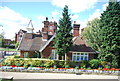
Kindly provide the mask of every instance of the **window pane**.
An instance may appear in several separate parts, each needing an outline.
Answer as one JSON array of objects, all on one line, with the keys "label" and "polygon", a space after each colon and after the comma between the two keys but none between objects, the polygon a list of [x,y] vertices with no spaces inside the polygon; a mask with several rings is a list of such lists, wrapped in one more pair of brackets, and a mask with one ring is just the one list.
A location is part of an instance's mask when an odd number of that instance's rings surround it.
[{"label": "window pane", "polygon": [[84,56],[81,56],[81,60],[84,60],[83,57]]},{"label": "window pane", "polygon": [[76,55],[76,53],[73,53],[73,55]]},{"label": "window pane", "polygon": [[27,58],[28,56],[28,52],[25,52],[24,54],[24,58]]},{"label": "window pane", "polygon": [[73,56],[73,61],[76,61],[76,56]]},{"label": "window pane", "polygon": [[77,61],[80,61],[80,56],[77,56]]},{"label": "window pane", "polygon": [[83,53],[80,54],[83,55]]},{"label": "window pane", "polygon": [[80,53],[77,53],[77,55],[80,55]]},{"label": "window pane", "polygon": [[85,55],[84,60],[88,60],[87,55],[86,57]]},{"label": "window pane", "polygon": [[52,50],[52,58],[53,60],[55,56],[54,55],[54,50]]}]

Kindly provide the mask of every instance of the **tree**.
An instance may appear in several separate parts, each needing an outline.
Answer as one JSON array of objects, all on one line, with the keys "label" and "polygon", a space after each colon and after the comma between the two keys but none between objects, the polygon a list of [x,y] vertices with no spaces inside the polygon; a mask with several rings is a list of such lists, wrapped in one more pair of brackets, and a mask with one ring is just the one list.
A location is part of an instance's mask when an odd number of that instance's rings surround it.
[{"label": "tree", "polygon": [[56,35],[54,43],[55,42],[56,53],[60,55],[61,56],[65,56],[65,60],[67,60],[67,53],[69,52],[72,45],[72,33],[71,32],[72,28],[70,14],[68,12],[68,6],[65,6],[63,10],[62,16],[63,16],[59,21],[58,30],[57,28]]},{"label": "tree", "polygon": [[85,38],[87,43],[94,49],[97,51],[98,51],[102,50],[100,48],[100,43],[102,43],[98,40],[99,38],[99,34],[98,36],[99,32],[98,34],[99,30],[99,23],[100,19],[96,18],[91,21],[88,21],[87,26],[88,27],[84,28],[84,32],[82,32],[83,37]]},{"label": "tree", "polygon": [[84,33],[83,34],[83,35],[86,39],[92,48],[93,48],[98,51],[99,51],[99,56],[97,57],[101,60],[106,61],[110,63],[111,63],[111,67],[116,67],[120,66],[120,65],[118,65],[120,61],[120,54],[119,56],[120,52],[120,41],[119,43],[120,37],[119,38],[120,34],[120,2],[114,1],[116,2],[109,2],[109,4],[106,10],[107,11],[104,11],[101,15],[100,19],[97,23],[96,19],[88,23],[88,27]]},{"label": "tree", "polygon": [[[0,29],[0,47],[3,47],[4,45],[4,33],[3,29]],[[0,25],[0,28],[4,27],[2,26],[4,25]]]},{"label": "tree", "polygon": [[4,41],[4,37],[1,33],[0,36],[0,47],[3,47],[4,43],[3,39]]},{"label": "tree", "polygon": [[101,49],[102,47],[101,52],[101,54],[99,54],[99,58],[102,60],[103,60],[107,61],[111,63],[112,67],[117,67],[119,63],[118,64],[120,57],[120,45],[119,47],[120,43],[119,41],[120,39],[119,35],[120,37],[120,2],[117,2],[117,0],[114,1],[116,2],[110,2],[109,0],[109,4],[106,10],[107,11],[105,11],[102,13],[100,19],[101,17],[100,22],[100,27],[99,27],[101,31],[100,32],[100,39],[99,39],[101,43]]}]

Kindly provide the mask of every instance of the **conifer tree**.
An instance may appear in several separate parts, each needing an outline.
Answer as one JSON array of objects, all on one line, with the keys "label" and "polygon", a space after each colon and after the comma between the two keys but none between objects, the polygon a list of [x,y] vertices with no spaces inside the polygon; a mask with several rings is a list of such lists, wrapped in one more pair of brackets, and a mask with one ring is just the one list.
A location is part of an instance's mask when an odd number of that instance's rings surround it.
[{"label": "conifer tree", "polygon": [[83,36],[85,37],[89,44],[92,48],[99,52],[98,58],[103,61],[109,62],[111,67],[118,67],[118,66],[120,67],[120,41],[119,43],[120,39],[120,2],[119,2],[116,0],[110,0],[109,3],[108,7],[107,7],[106,11],[104,11],[101,15],[100,20],[96,19],[98,20],[94,19],[94,20],[89,22],[88,24],[88,28],[83,32]]},{"label": "conifer tree", "polygon": [[55,42],[56,53],[60,55],[61,56],[65,56],[65,60],[67,60],[67,55],[65,55],[69,52],[72,45],[72,36],[71,29],[72,31],[71,21],[70,14],[68,12],[68,6],[65,6],[63,10],[62,17],[59,21],[58,30],[57,28],[56,35],[54,43]]},{"label": "conifer tree", "polygon": [[102,60],[106,60],[104,61],[110,62],[112,67],[116,67],[120,65],[117,64],[120,64],[119,62],[120,58],[120,44],[119,40],[120,42],[120,36],[119,38],[120,34],[120,2],[119,2],[116,0],[112,1],[110,0],[109,3],[108,7],[107,7],[106,11],[104,11],[101,15],[100,24],[99,39],[101,42],[101,51],[99,55],[99,58]]}]

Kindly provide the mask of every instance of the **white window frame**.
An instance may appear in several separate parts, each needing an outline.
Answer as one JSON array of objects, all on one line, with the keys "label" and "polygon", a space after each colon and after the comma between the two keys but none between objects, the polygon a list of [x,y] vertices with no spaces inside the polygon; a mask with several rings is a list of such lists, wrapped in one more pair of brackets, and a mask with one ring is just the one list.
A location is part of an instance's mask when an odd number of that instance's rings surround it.
[{"label": "white window frame", "polygon": [[[81,61],[81,57],[83,56],[83,59],[84,61],[86,56],[88,61],[89,55],[89,54],[85,52],[84,53],[78,52],[73,52],[72,55],[72,61],[77,61],[77,62]],[[79,57],[79,60],[77,60],[77,57]],[[75,56],[75,60],[74,58]]]},{"label": "white window frame", "polygon": [[54,60],[58,60],[58,54],[55,53],[55,49],[52,49],[51,55],[51,59]]},{"label": "white window frame", "polygon": [[28,52],[24,52],[24,58],[28,58]]}]

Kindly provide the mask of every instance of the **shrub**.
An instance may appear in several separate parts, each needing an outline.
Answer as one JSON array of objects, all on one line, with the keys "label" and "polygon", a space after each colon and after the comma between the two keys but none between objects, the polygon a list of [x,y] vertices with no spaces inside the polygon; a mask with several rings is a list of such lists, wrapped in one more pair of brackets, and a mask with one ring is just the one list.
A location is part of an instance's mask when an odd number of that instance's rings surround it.
[{"label": "shrub", "polygon": [[86,66],[84,65],[80,68],[85,69],[86,69]]},{"label": "shrub", "polygon": [[5,66],[7,64],[4,62],[2,62],[2,65]]},{"label": "shrub", "polygon": [[15,48],[17,48],[19,44],[19,43],[18,41],[15,45]]},{"label": "shrub", "polygon": [[58,66],[54,65],[54,69],[58,68],[56,67]]},{"label": "shrub", "polygon": [[14,58],[20,58],[20,55],[14,55]]},{"label": "shrub", "polygon": [[79,69],[79,66],[76,66],[75,69]]},{"label": "shrub", "polygon": [[66,62],[62,60],[54,60],[53,65],[56,65],[58,67],[65,67],[64,63]]},{"label": "shrub", "polygon": [[24,68],[28,68],[28,64],[24,64]]},{"label": "shrub", "polygon": [[99,60],[97,59],[93,59],[89,61],[91,67],[95,69],[96,68],[98,68],[99,64]]},{"label": "shrub", "polygon": [[50,67],[53,66],[54,61],[52,60],[45,60],[44,66],[45,65],[46,67]]},{"label": "shrub", "polygon": [[109,64],[108,62],[104,61],[100,61],[100,66],[103,66],[101,67],[106,68],[106,66],[110,65]]},{"label": "shrub", "polygon": [[69,68],[69,65],[65,65],[65,68]]},{"label": "shrub", "polygon": [[74,68],[75,67],[77,66],[75,65],[80,65],[80,63],[75,61],[70,61],[69,66]]},{"label": "shrub", "polygon": [[18,63],[14,64],[18,67],[21,65]]},{"label": "shrub", "polygon": [[89,67],[89,62],[87,60],[83,60],[81,61],[80,62],[80,67],[85,68]]},{"label": "shrub", "polygon": [[92,68],[90,67],[86,68],[89,70]]}]

